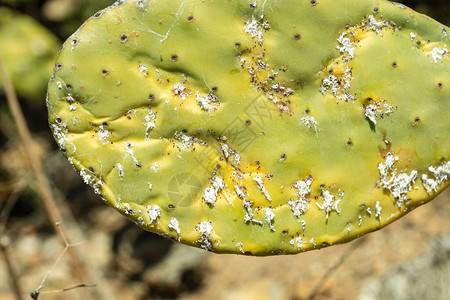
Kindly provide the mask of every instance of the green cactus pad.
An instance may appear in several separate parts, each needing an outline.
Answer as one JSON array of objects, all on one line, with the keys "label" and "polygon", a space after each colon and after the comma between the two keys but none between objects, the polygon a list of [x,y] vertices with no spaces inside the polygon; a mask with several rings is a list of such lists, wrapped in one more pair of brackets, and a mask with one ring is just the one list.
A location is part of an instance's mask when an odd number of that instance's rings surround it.
[{"label": "green cactus pad", "polygon": [[220,253],[259,255],[290,254],[345,242],[383,227],[430,200],[449,185],[450,127],[448,120],[450,105],[450,64],[448,28],[401,5],[379,0],[263,1],[122,1],[96,14],[68,39],[59,56],[48,90],[49,123],[60,147],[83,178],[110,205],[145,229],[187,244]]}]

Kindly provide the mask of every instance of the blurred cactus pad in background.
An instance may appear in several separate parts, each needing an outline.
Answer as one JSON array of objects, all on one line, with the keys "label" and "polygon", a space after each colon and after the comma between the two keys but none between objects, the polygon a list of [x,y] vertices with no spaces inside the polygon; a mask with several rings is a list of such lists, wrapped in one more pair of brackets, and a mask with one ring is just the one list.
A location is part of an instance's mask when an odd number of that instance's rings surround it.
[{"label": "blurred cactus pad in background", "polygon": [[448,186],[450,173],[450,79],[449,28],[400,4],[380,0],[176,1],[130,1],[121,1],[95,14],[65,42],[57,60],[48,88],[49,122],[58,145],[85,181],[110,205],[145,229],[184,243],[214,252],[259,255],[291,254],[346,242],[383,227],[432,199]]},{"label": "blurred cactus pad in background", "polygon": [[[58,36],[67,37],[87,18],[100,9],[112,3],[112,0],[58,0],[48,1],[43,4],[41,11],[37,10],[35,1],[25,0],[0,0],[0,53],[3,57],[17,93],[22,98],[32,103],[36,108],[45,96],[48,79],[51,75],[54,63],[60,47]],[[22,12],[23,10],[32,12],[33,17]],[[2,91],[1,82],[0,91]]]},{"label": "blurred cactus pad in background", "polygon": [[[58,39],[47,29],[27,15],[21,14],[6,7],[0,7],[0,53],[4,59],[17,93],[22,97],[35,100],[42,102],[42,98],[45,97],[46,85],[56,56],[60,47]],[[0,90],[2,90],[1,83]]]}]

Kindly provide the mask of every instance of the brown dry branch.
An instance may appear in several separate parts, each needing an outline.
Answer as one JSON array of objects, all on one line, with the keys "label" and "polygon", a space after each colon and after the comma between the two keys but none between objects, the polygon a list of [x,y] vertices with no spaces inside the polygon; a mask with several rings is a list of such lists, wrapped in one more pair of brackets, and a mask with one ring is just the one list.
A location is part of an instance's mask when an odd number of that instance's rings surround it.
[{"label": "brown dry branch", "polygon": [[22,300],[23,290],[21,287],[16,271],[13,265],[12,266],[11,256],[9,252],[9,247],[8,247],[10,243],[9,238],[5,235],[1,234],[3,235],[0,235],[0,252],[2,253],[7,269],[10,279],[12,287],[12,289],[15,295],[17,300]]},{"label": "brown dry branch", "polygon": [[[13,87],[8,73],[7,72],[3,60],[0,54],[0,74],[9,107],[26,152],[27,158],[38,184],[38,189],[40,194],[47,214],[56,233],[65,245],[67,254],[69,254],[72,267],[78,281],[83,282],[88,280],[87,276],[76,254],[72,249],[70,243],[66,237],[66,230],[63,223],[57,206],[53,198],[51,187],[47,177],[44,173],[41,161],[32,150],[32,138]],[[86,297],[91,298],[91,296],[86,293]]]},{"label": "brown dry branch", "polygon": [[10,191],[9,197],[3,202],[5,203],[0,203],[0,240],[4,234],[5,236],[6,228],[6,224],[8,220],[10,214],[22,191],[24,186],[23,182],[19,182],[19,183],[9,186],[12,188],[7,191]]},{"label": "brown dry branch", "polygon": [[2,253],[12,286],[12,290],[14,293],[17,300],[22,300],[23,290],[21,287],[20,281],[17,275],[17,273],[12,263],[11,256],[9,252],[10,240],[6,233],[6,224],[11,211],[18,199],[23,188],[23,182],[18,182],[20,183],[10,185],[10,195],[4,202],[0,203],[0,252]]}]

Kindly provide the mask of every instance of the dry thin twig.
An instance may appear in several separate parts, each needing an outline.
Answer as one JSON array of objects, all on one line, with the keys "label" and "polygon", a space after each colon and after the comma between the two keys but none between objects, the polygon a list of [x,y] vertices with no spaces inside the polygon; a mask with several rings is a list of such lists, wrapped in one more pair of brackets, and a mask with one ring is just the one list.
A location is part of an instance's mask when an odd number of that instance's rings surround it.
[{"label": "dry thin twig", "polygon": [[44,291],[40,293],[42,294],[59,293],[68,291],[79,288],[87,288],[96,287],[96,285],[91,285],[81,284],[79,285],[73,286],[71,287],[58,290],[48,291]]},{"label": "dry thin twig", "polygon": [[71,251],[70,244],[67,240],[66,230],[63,224],[59,211],[53,198],[51,187],[47,178],[43,171],[42,163],[33,150],[32,139],[29,129],[22,112],[16,95],[3,61],[3,59],[0,54],[0,76],[1,76],[8,104],[26,152],[26,154],[38,184],[38,188],[47,214],[55,231],[64,243],[71,260],[72,267],[78,280],[83,282],[86,276],[86,275],[82,268],[78,258],[75,253]]},{"label": "dry thin twig", "polygon": [[10,213],[15,205],[21,193],[23,188],[22,184],[15,186],[8,198],[5,201],[3,206],[1,202],[0,205],[1,209],[0,210],[0,238],[5,234],[6,230],[6,224],[8,220]]},{"label": "dry thin twig", "polygon": [[[0,55],[0,74],[2,78],[8,104],[16,124],[30,164],[38,182],[40,192],[44,206],[56,233],[59,234],[64,242],[65,235],[65,229],[61,222],[61,217],[53,198],[50,185],[47,178],[44,174],[41,162],[33,150],[32,137],[20,107],[15,93],[4,65],[2,57]],[[60,224],[59,229],[56,224]]]},{"label": "dry thin twig", "polygon": [[71,287],[53,291],[41,291],[44,287],[46,282],[50,275],[61,260],[69,249],[73,247],[77,246],[82,243],[74,244],[68,244],[67,239],[64,237],[66,244],[65,248],[60,253],[50,269],[47,272],[40,284],[38,288],[31,292],[30,295],[33,300],[37,300],[39,296],[39,295],[44,294],[62,292],[68,291],[76,288],[87,287],[93,287],[97,285],[90,285],[82,284]]},{"label": "dry thin twig", "polygon": [[330,267],[327,271],[312,289],[308,296],[304,299],[307,300],[313,300],[317,295],[326,282],[328,278],[332,276],[335,271],[345,262],[350,255],[354,251],[365,242],[366,238],[366,236],[358,239],[353,242],[348,249],[344,252],[336,263]]},{"label": "dry thin twig", "polygon": [[8,247],[9,243],[9,237],[8,239],[5,235],[1,235],[3,236],[0,236],[0,250],[3,255],[12,285],[13,290],[17,300],[23,300],[22,294],[23,295],[22,289],[15,270],[11,262],[11,258],[10,256]]},{"label": "dry thin twig", "polygon": [[12,288],[17,300],[22,300],[23,290],[21,287],[19,279],[12,263],[11,257],[8,248],[10,244],[10,238],[5,234],[6,230],[6,225],[10,213],[18,199],[21,192],[23,188],[23,184],[18,184],[16,185],[12,185],[13,189],[11,193],[4,203],[4,205],[0,204],[0,251],[3,255],[4,259],[11,282]]}]

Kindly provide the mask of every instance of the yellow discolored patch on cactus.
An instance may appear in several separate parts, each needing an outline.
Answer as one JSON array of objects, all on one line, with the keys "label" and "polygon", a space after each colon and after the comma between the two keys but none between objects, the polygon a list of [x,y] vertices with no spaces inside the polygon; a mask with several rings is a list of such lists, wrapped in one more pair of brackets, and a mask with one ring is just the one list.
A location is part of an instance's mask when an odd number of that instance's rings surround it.
[{"label": "yellow discolored patch on cactus", "polygon": [[448,28],[405,7],[385,1],[359,0],[323,0],[312,5],[309,1],[186,1],[121,1],[93,16],[64,44],[48,88],[48,104],[50,124],[58,144],[86,182],[109,204],[144,228],[189,245],[220,253],[267,255],[296,253],[348,241],[386,225],[433,198],[449,185],[450,127],[446,121],[450,107],[450,64]]}]

